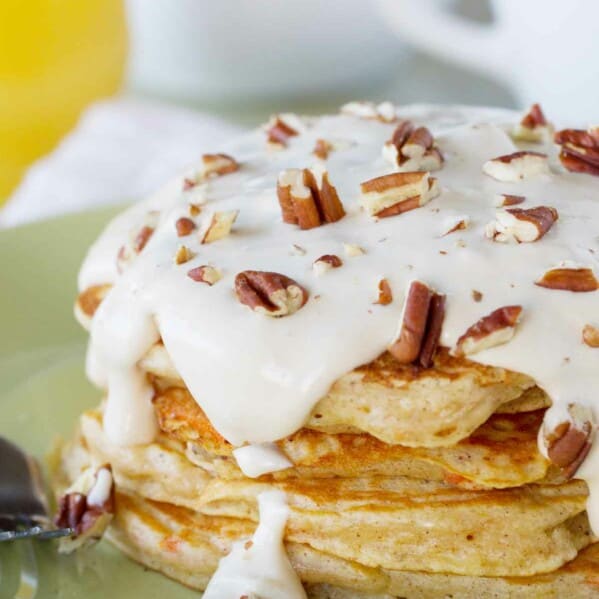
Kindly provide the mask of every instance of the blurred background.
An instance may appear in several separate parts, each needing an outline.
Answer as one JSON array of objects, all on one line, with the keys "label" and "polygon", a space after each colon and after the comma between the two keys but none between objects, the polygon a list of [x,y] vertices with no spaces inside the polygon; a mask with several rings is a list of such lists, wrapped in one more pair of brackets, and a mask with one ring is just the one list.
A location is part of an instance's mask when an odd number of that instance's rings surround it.
[{"label": "blurred background", "polygon": [[599,121],[599,38],[595,31],[599,16],[597,0],[383,0],[218,0],[0,0],[0,203],[10,200],[0,212],[0,224],[14,224],[38,217],[133,199],[159,185],[169,174],[242,129],[266,120],[271,113],[281,110],[314,113],[330,110],[351,99],[391,100],[396,103],[423,102],[478,104],[520,108],[539,100],[550,118],[563,121]]}]

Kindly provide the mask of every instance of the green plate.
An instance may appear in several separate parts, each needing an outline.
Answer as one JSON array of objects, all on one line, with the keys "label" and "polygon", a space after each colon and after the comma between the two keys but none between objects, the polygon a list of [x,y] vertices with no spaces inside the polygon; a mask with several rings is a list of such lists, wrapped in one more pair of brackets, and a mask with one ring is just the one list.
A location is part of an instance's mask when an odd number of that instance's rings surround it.
[{"label": "green plate", "polygon": [[[100,211],[72,215],[0,232],[0,435],[12,440],[41,460],[56,438],[69,436],[81,411],[97,403],[100,394],[84,379],[84,364],[86,336],[72,316],[72,307],[76,292],[77,271],[88,247],[106,223],[119,209],[111,208]],[[182,599],[199,595],[157,574],[148,571],[122,555],[105,542],[75,556],[58,556],[54,541],[19,541],[0,544],[0,598],[63,599],[95,598],[128,599],[132,597]]]}]

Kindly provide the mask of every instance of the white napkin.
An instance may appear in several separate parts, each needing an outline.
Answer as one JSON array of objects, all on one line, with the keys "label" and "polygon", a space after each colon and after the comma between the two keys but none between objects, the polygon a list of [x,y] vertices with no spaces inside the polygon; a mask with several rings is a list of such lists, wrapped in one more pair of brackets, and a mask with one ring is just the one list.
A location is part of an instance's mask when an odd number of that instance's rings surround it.
[{"label": "white napkin", "polygon": [[219,145],[240,132],[240,128],[212,116],[177,107],[138,99],[120,98],[96,103],[86,110],[77,126],[53,152],[33,165],[4,208],[0,208],[0,227],[11,226],[59,214],[138,199],[156,189],[186,165],[198,159],[202,153],[218,151]]}]

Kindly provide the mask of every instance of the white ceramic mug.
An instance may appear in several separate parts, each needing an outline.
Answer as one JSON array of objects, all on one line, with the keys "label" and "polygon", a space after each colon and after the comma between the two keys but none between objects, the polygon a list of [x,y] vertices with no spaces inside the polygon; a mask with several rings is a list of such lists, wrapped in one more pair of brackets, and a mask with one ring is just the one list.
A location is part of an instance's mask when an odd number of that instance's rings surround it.
[{"label": "white ceramic mug", "polygon": [[599,0],[491,0],[495,20],[490,24],[480,24],[450,13],[448,3],[437,0],[377,0],[388,23],[404,40],[445,60],[463,65],[493,76],[509,84],[517,94],[523,106],[536,101],[541,102],[549,117],[572,122],[588,121],[599,122]]},{"label": "white ceramic mug", "polygon": [[382,80],[396,69],[400,44],[396,36],[387,27],[372,0],[191,0],[126,0],[130,35],[129,83],[134,88],[184,100],[217,100],[237,103],[270,97],[278,99],[285,96],[334,93],[343,94],[376,79]]}]

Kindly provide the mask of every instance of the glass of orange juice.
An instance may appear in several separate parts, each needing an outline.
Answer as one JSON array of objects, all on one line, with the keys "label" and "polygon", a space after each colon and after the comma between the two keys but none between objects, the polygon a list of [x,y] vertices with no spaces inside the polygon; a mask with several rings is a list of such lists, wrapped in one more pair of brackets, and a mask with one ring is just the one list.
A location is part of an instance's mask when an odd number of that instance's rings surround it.
[{"label": "glass of orange juice", "polygon": [[94,99],[113,93],[119,88],[123,75],[127,42],[123,0],[0,0],[0,204],[17,183],[27,165],[53,147],[62,135],[74,125],[82,109]]}]

